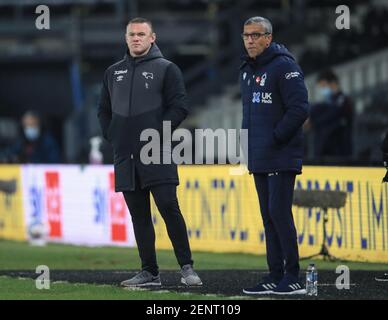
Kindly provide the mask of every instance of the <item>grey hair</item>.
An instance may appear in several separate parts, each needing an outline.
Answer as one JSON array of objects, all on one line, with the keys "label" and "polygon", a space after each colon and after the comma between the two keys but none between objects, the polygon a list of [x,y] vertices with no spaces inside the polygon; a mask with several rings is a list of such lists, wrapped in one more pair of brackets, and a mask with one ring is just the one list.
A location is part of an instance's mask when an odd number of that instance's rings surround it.
[{"label": "grey hair", "polygon": [[248,19],[244,24],[245,27],[245,25],[258,24],[263,26],[266,33],[272,34],[273,29],[272,26],[271,22],[266,18],[260,16],[256,16]]}]

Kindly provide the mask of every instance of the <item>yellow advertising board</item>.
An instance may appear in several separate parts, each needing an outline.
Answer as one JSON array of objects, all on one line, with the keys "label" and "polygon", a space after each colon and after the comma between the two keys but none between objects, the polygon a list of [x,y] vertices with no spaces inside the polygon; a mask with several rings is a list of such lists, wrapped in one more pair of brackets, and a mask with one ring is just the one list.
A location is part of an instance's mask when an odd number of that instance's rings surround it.
[{"label": "yellow advertising board", "polygon": [[25,240],[26,236],[24,219],[22,195],[21,174],[21,167],[16,165],[0,165],[0,239]]},{"label": "yellow advertising board", "polygon": [[[230,166],[200,165],[202,166],[179,166],[180,184],[178,191],[179,203],[186,222],[192,249],[196,250],[220,252],[241,252],[257,254],[265,254],[265,238],[258,200],[252,176],[248,174],[240,175],[230,175]],[[338,257],[359,261],[388,262],[388,184],[381,184],[385,172],[384,168],[360,168],[304,166],[302,175],[297,176],[296,189],[325,190],[341,190],[347,193],[346,206],[341,209],[329,209],[327,227],[329,252]],[[319,208],[312,209],[292,207],[297,230],[301,257],[320,252],[323,234],[322,229],[323,211]],[[162,219],[153,203],[152,209],[158,248],[172,248]]]}]

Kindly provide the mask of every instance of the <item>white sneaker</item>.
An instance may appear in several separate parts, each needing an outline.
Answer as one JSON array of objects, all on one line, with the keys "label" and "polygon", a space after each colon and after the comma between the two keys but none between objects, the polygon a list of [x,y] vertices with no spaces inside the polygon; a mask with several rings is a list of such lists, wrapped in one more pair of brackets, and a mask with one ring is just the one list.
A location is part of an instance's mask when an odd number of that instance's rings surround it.
[{"label": "white sneaker", "polygon": [[381,276],[379,276],[374,279],[377,281],[385,282],[388,281],[388,273],[385,273]]}]

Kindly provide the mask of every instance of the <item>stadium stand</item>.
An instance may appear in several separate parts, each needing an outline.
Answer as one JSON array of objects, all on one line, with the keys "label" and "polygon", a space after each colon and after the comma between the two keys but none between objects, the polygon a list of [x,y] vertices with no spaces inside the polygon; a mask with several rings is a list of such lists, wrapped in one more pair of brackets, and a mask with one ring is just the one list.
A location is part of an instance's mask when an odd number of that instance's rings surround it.
[{"label": "stadium stand", "polygon": [[[363,1],[326,1],[319,4],[315,1],[233,1],[148,0],[140,1],[84,0],[80,1],[58,0],[51,3],[51,29],[46,31],[31,28],[32,19],[36,18],[35,8],[40,1],[27,0],[9,1],[0,1],[0,65],[3,71],[0,77],[2,110],[0,116],[16,120],[24,111],[31,108],[31,102],[45,114],[56,130],[55,135],[63,147],[67,162],[86,162],[90,138],[99,133],[95,115],[103,69],[124,55],[123,29],[130,17],[141,15],[146,16],[152,20],[158,36],[158,43],[166,56],[174,61],[182,68],[193,112],[184,125],[188,127],[205,127],[214,120],[212,127],[216,125],[239,127],[241,114],[227,110],[235,108],[238,102],[237,75],[242,46],[240,32],[243,21],[254,13],[269,17],[273,21],[275,41],[286,44],[295,55],[309,81],[313,82],[314,76],[320,69],[334,66],[339,71],[346,62],[351,65],[339,74],[344,86],[355,99],[357,110],[355,139],[361,141],[354,155],[355,163],[372,163],[378,160],[377,151],[369,150],[367,146],[380,135],[380,127],[386,125],[385,117],[363,117],[373,106],[372,98],[377,96],[387,80],[385,73],[387,25],[388,10],[383,1],[373,1],[367,4]],[[375,75],[372,67],[366,67],[372,86],[356,89],[358,77],[364,77],[365,73],[356,74],[363,57],[373,57],[379,50],[382,55]],[[351,30],[336,30],[334,9],[340,4],[351,5]],[[21,85],[26,94],[17,94]],[[314,90],[311,84],[311,97],[314,102]],[[314,163],[320,161],[307,154]]]}]

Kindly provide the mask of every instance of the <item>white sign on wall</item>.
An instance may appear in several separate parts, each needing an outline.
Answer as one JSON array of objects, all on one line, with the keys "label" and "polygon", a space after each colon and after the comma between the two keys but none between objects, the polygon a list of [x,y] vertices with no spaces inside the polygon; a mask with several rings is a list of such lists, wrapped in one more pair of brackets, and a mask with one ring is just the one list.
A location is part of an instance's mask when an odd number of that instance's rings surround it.
[{"label": "white sign on wall", "polygon": [[26,223],[27,227],[35,223],[43,223],[47,229],[49,241],[54,242],[82,245],[102,245],[135,246],[132,222],[122,194],[114,192],[114,175],[112,166],[99,165],[93,166],[65,165],[26,165],[22,167],[23,191],[23,201]]}]

